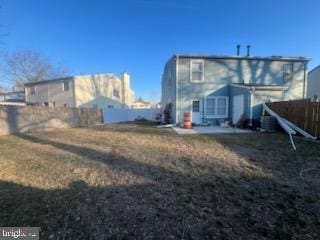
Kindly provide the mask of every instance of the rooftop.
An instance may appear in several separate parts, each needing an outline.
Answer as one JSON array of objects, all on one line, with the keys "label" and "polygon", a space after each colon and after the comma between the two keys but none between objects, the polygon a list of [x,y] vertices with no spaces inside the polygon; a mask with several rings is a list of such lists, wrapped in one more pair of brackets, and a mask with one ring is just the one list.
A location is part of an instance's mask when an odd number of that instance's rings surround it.
[{"label": "rooftop", "polygon": [[61,81],[73,79],[73,78],[81,76],[92,76],[103,75],[107,75],[111,77],[117,77],[112,73],[98,73],[96,74],[82,74],[71,76],[64,77],[52,79],[44,80],[40,81],[30,82],[23,84],[26,86],[30,86],[40,84],[51,82]]},{"label": "rooftop", "polygon": [[318,69],[320,69],[320,65],[317,66],[313,68],[313,69],[308,72],[308,74],[309,74],[314,71]]},{"label": "rooftop", "polygon": [[311,60],[310,58],[299,56],[247,56],[227,55],[215,55],[197,54],[176,54],[173,56],[183,58],[193,58],[212,59],[240,59],[255,60],[259,60],[278,61],[300,61],[307,62]]}]

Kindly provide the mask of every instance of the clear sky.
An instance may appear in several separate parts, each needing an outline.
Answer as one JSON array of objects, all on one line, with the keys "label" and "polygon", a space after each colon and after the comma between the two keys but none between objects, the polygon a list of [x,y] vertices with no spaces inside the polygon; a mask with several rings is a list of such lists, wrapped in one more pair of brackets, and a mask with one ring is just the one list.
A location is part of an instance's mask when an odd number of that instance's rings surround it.
[{"label": "clear sky", "polygon": [[34,49],[65,65],[72,70],[72,74],[87,73],[112,72],[118,74],[125,70],[131,74],[132,85],[137,97],[141,96],[146,99],[161,93],[161,77],[165,62],[175,53],[235,54],[237,44],[242,44],[242,54],[245,54],[245,45],[252,44],[252,55],[275,55],[306,56],[312,58],[308,69],[320,64],[320,0],[314,0],[197,0],[109,0],[0,0],[0,22],[2,26],[2,51],[10,52],[21,49]]}]

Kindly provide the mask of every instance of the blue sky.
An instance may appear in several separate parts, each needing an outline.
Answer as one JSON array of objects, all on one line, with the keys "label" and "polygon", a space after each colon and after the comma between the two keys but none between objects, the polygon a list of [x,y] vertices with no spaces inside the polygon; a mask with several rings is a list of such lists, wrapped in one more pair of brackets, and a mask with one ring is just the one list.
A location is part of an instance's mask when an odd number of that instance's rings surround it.
[{"label": "blue sky", "polygon": [[1,52],[10,52],[26,48],[36,50],[48,56],[55,62],[61,62],[69,68],[73,74],[88,73],[113,72],[117,74],[125,70],[131,74],[133,88],[137,97],[141,96],[146,99],[159,95],[161,91],[161,76],[165,62],[175,53],[235,54],[235,45],[242,44],[242,54],[245,54],[245,45],[252,44],[252,55],[275,55],[306,56],[312,58],[309,69],[320,64],[320,19],[319,15],[320,1],[316,0],[279,0],[275,1],[267,0],[260,1],[248,0],[234,1],[228,0],[187,0],[181,1],[165,0],[24,0],[0,0],[0,22],[2,26],[1,32],[6,35],[2,38]]}]

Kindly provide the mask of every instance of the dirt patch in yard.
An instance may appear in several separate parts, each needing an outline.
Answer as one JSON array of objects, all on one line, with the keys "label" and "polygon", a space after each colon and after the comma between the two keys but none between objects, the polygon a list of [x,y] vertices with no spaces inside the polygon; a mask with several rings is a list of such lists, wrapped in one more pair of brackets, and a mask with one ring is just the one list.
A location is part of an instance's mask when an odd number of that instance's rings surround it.
[{"label": "dirt patch in yard", "polygon": [[169,129],[157,129],[153,125],[142,123],[138,124],[117,124],[88,128],[61,130],[12,136],[0,137],[0,226],[40,226],[42,238],[61,239],[320,239],[320,204],[319,200],[320,180],[320,144],[297,140],[298,152],[293,152],[286,136],[281,134],[246,134],[178,136]]}]

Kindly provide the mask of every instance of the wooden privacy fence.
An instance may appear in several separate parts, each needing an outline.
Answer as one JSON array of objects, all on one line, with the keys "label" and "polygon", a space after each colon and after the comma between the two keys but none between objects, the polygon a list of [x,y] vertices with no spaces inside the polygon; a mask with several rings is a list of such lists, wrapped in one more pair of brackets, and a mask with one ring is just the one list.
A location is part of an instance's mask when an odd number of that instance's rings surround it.
[{"label": "wooden privacy fence", "polygon": [[309,133],[319,138],[320,136],[320,102],[313,102],[309,99],[305,99],[301,100],[297,100],[277,102],[273,102],[267,103],[267,106],[271,108],[275,112],[282,117],[293,123],[299,127],[303,129]]}]

